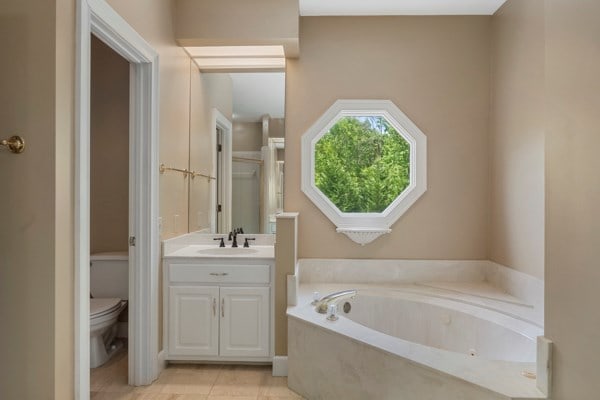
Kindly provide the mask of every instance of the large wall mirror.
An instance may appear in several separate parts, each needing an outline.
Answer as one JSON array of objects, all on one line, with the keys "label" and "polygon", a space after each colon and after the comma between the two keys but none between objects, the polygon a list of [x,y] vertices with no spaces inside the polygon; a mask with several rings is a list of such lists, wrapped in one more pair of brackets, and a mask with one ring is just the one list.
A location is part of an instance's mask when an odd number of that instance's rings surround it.
[{"label": "large wall mirror", "polygon": [[196,171],[210,171],[210,178],[204,179],[196,177],[190,180],[189,201],[189,230],[216,233],[225,233],[241,228],[246,233],[275,233],[275,215],[283,211],[284,160],[285,148],[285,72],[273,72],[200,73],[196,69],[191,79],[190,142],[190,169]]}]

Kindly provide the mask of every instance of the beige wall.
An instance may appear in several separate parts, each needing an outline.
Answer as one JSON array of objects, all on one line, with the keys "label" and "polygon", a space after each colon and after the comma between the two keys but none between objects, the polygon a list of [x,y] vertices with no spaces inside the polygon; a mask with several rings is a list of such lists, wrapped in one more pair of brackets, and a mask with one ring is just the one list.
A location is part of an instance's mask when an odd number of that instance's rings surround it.
[{"label": "beige wall", "polygon": [[262,145],[262,122],[242,122],[234,121],[233,126],[233,132],[232,151],[261,151]]},{"label": "beige wall", "polygon": [[112,251],[128,250],[129,221],[129,81],[130,65],[127,61],[98,39],[93,36],[91,51],[91,109],[90,132],[91,138],[90,227],[90,253]]},{"label": "beige wall", "polygon": [[55,215],[54,232],[55,238],[54,271],[54,346],[53,353],[54,399],[69,400],[73,398],[74,378],[74,306],[73,302],[74,284],[74,179],[75,173],[73,165],[74,143],[75,100],[73,95],[75,90],[75,69],[74,36],[76,24],[75,13],[76,5],[74,0],[57,0],[55,8],[56,31],[55,108],[55,189]]},{"label": "beige wall", "polygon": [[287,309],[287,275],[295,275],[295,269],[297,261],[297,238],[298,220],[297,216],[292,215],[282,216],[277,217],[275,256],[276,269],[275,274],[275,308],[274,312],[275,326],[275,355],[279,356],[283,356],[287,355],[288,343],[288,327],[286,311]]},{"label": "beige wall", "polygon": [[579,0],[547,0],[546,5],[546,118],[546,266],[545,275],[546,293],[545,334],[555,343],[553,400],[590,400],[599,398],[600,386],[598,375],[600,316],[598,309],[600,302],[600,269],[597,264],[600,257],[600,215],[598,208],[600,201],[600,158],[597,153],[600,146],[600,49],[598,45],[600,36],[600,2]]},{"label": "beige wall", "polygon": [[286,56],[293,57],[298,56],[298,28],[299,10],[298,0],[219,0],[218,2],[210,0],[174,0],[175,11],[175,34],[179,43],[185,46],[262,45],[284,45]]},{"label": "beige wall", "polygon": [[542,279],[544,275],[544,33],[544,0],[510,0],[492,17],[492,46],[490,140],[490,241],[489,258],[494,261]]},{"label": "beige wall", "polygon": [[285,118],[270,118],[269,121],[269,137],[281,137],[281,138],[285,137]]},{"label": "beige wall", "polygon": [[[188,55],[176,44],[173,32],[171,2],[160,0],[108,0],[109,5],[118,13],[159,53],[160,61],[160,113],[159,117],[160,151],[159,161],[169,166],[183,169],[188,167],[189,135],[190,67]],[[188,233],[188,183],[183,174],[171,172],[160,175],[160,215],[162,219],[162,239]]]},{"label": "beige wall", "polygon": [[[300,22],[301,56],[298,60],[288,60],[286,83],[286,165],[285,209],[299,212],[299,257],[466,259],[486,259],[487,253],[489,179],[488,168],[488,131],[490,48],[490,17],[303,17]],[[336,99],[391,99],[426,134],[428,141],[428,191],[394,224],[392,233],[381,237],[364,248],[335,232],[335,227],[300,190],[300,137]]]},{"label": "beige wall", "polygon": [[[232,114],[232,83],[229,75],[216,73],[206,74],[200,73],[196,66],[191,61],[190,120],[190,137],[189,160],[190,169],[200,173],[215,176],[216,172],[213,167],[213,149],[217,146],[214,142],[213,109],[215,108],[231,121]],[[190,180],[189,217],[189,231],[196,231],[210,228],[211,204],[210,192],[211,182],[201,176]]]},{"label": "beige wall", "polygon": [[0,149],[0,208],[3,212],[0,221],[0,318],[5,322],[0,332],[0,339],[3,344],[3,370],[0,376],[0,399],[67,399],[71,396],[73,378],[72,271],[72,200],[73,76],[74,1],[63,0],[44,2],[21,0],[0,1],[0,46],[3,56],[0,68],[0,134],[2,138],[11,134],[20,134],[27,140],[26,152],[17,156]]}]

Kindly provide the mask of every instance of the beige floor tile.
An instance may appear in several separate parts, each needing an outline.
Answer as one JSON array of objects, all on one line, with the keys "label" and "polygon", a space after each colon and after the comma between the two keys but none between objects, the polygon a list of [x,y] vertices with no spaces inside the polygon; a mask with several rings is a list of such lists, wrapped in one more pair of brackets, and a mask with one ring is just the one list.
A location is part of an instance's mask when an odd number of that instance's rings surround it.
[{"label": "beige floor tile", "polygon": [[105,386],[109,383],[112,378],[112,376],[109,369],[103,369],[101,370],[92,370],[90,377],[90,390],[93,392],[99,391]]},{"label": "beige floor tile", "polygon": [[210,392],[209,398],[218,397],[216,396],[225,397],[231,397],[236,396],[251,397],[252,399],[256,399],[258,395],[260,388],[260,384],[215,384],[212,388]]},{"label": "beige floor tile", "polygon": [[263,366],[229,365],[223,368],[215,384],[217,385],[228,384],[263,384],[271,374],[271,370],[270,367]]},{"label": "beige floor tile", "polygon": [[198,364],[170,364],[153,384],[140,387],[132,387],[127,385],[127,352],[122,352],[101,367],[91,371],[91,400],[297,400],[303,398],[287,388],[287,378],[281,377],[271,377],[271,366]]},{"label": "beige floor tile", "polygon": [[[135,393],[131,399],[132,400],[178,400],[178,399],[177,395],[170,394],[150,393]],[[205,399],[200,399],[203,400]]]},{"label": "beige floor tile", "polygon": [[267,398],[271,398],[302,399],[302,397],[288,388],[287,381],[287,377],[274,377],[269,375],[266,379],[265,384],[261,388],[259,395]]},{"label": "beige floor tile", "polygon": [[171,365],[163,371],[157,380],[152,385],[135,388],[137,393],[153,393],[176,394],[208,394],[212,386],[218,377],[221,366],[213,366],[207,367],[199,365],[177,365]]},{"label": "beige floor tile", "polygon": [[102,387],[101,392],[123,393],[133,393],[136,388],[128,385],[127,374],[112,375],[112,379],[108,381],[106,385]]},{"label": "beige floor tile", "polygon": [[177,394],[198,394],[205,395],[209,394],[215,382],[215,378],[209,377],[211,378],[204,377],[200,375],[186,374],[182,374],[179,376],[172,376],[164,383],[159,383],[161,387],[160,393]]},{"label": "beige floor tile", "polygon": [[302,397],[298,397],[280,396],[271,396],[273,395],[265,396],[259,395],[257,399],[258,400],[290,400],[303,399]]},{"label": "beige floor tile", "polygon": [[209,398],[205,395],[192,394],[188,394],[180,395],[182,394],[178,395],[175,396],[178,396],[174,398],[177,400],[206,400]]},{"label": "beige floor tile", "polygon": [[105,392],[91,392],[90,399],[91,400],[133,400],[134,393],[125,393]]},{"label": "beige floor tile", "polygon": [[271,374],[270,367],[262,366],[229,365],[224,367],[210,392],[210,396],[246,396],[255,399]]}]

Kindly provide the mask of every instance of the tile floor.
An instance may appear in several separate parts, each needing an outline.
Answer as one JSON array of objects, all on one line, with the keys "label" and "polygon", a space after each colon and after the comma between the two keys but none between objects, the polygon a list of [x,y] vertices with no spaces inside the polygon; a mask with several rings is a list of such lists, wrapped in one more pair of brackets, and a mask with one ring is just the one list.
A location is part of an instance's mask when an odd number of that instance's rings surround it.
[{"label": "tile floor", "polygon": [[287,377],[271,377],[271,366],[177,364],[170,364],[152,385],[141,387],[132,387],[127,385],[127,353],[122,351],[106,364],[91,371],[91,400],[290,400],[303,398],[287,388]]}]

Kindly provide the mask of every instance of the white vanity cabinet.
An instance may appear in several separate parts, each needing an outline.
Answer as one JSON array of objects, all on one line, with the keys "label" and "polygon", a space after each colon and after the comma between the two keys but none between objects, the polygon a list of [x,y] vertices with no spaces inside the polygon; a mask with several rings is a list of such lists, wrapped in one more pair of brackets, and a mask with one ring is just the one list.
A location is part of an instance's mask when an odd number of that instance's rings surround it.
[{"label": "white vanity cabinet", "polygon": [[165,359],[172,360],[223,361],[253,361],[258,362],[271,361],[274,353],[273,339],[274,323],[272,318],[274,261],[270,259],[252,259],[234,260],[225,258],[171,259],[165,258],[164,267],[164,337]]},{"label": "white vanity cabinet", "polygon": [[219,323],[217,306],[219,297],[219,287],[189,286],[169,286],[168,313],[169,328],[168,341],[169,355],[192,356],[196,355],[215,356],[219,354]]},{"label": "white vanity cabinet", "polygon": [[262,357],[269,356],[269,325],[270,321],[269,314],[270,307],[269,302],[270,289],[266,287],[220,287],[221,319],[219,341],[219,354],[223,356],[256,357]]}]

